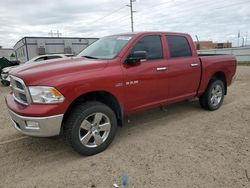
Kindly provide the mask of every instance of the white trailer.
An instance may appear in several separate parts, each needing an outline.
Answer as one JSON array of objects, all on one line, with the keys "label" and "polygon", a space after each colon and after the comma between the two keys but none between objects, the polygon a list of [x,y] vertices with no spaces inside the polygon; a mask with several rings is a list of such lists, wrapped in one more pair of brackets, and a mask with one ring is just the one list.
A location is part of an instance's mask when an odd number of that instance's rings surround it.
[{"label": "white trailer", "polygon": [[89,45],[99,39],[97,38],[81,38],[61,37],[25,37],[21,39],[14,45],[15,54],[17,59],[22,63],[28,61],[34,57],[39,55],[52,54],[65,54],[63,53],[72,54],[77,54]]}]

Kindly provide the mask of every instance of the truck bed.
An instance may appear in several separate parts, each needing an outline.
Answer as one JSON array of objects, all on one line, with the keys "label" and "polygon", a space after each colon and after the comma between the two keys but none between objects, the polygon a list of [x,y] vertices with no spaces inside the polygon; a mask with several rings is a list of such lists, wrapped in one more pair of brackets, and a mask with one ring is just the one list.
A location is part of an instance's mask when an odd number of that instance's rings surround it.
[{"label": "truck bed", "polygon": [[236,70],[236,59],[233,55],[217,54],[200,54],[198,55],[201,63],[202,69],[202,75],[200,87],[198,93],[200,92],[204,92],[208,84],[209,80],[208,78],[211,78],[215,72],[221,72],[225,74],[225,80],[226,84],[228,87],[231,83]]}]

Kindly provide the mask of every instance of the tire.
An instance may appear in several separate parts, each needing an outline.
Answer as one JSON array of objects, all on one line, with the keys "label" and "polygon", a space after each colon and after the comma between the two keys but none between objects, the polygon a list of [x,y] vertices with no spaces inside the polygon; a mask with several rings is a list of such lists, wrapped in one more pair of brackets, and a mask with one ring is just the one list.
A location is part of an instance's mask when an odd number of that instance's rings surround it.
[{"label": "tire", "polygon": [[115,113],[109,107],[102,103],[93,101],[91,102],[87,102],[77,106],[74,108],[66,120],[63,126],[64,130],[64,135],[69,144],[74,148],[74,150],[83,155],[88,156],[96,154],[105,150],[111,143],[115,136],[117,128],[117,119]]},{"label": "tire", "polygon": [[204,94],[202,94],[199,98],[199,100],[201,107],[207,110],[213,111],[218,109],[222,105],[224,98],[225,90],[225,86],[223,82],[223,81],[215,79],[214,79],[212,80],[211,80]]},{"label": "tire", "polygon": [[5,80],[0,81],[2,82],[2,85],[6,87],[10,85],[10,82]]}]

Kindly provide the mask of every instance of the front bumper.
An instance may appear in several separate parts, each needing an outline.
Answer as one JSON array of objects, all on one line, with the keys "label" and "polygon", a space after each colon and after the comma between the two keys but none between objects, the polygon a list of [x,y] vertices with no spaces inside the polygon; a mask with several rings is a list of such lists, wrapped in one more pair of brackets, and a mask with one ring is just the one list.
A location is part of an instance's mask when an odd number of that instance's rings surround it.
[{"label": "front bumper", "polygon": [[[10,114],[13,127],[20,132],[26,135],[40,137],[46,137],[55,136],[60,134],[61,126],[63,118],[63,114],[45,117],[28,117],[19,115],[10,110],[9,109],[9,114]],[[31,125],[36,125],[34,126],[29,126]]]}]

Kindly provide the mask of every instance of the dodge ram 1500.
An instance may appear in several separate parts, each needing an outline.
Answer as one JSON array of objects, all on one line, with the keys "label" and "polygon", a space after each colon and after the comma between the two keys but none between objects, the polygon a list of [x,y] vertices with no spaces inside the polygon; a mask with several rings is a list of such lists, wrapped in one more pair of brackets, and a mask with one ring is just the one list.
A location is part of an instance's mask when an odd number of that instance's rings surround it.
[{"label": "dodge ram 1500", "polygon": [[234,56],[228,55],[198,55],[191,37],[187,34],[167,32],[141,32],[139,33],[127,33],[103,37],[85,49],[76,57],[64,59],[52,60],[45,64],[24,65],[10,72],[11,93],[6,97],[6,101],[14,128],[24,134],[32,136],[47,137],[62,134],[75,150],[84,155],[93,155],[106,149],[113,140],[118,126],[122,124],[124,117],[134,113],[148,109],[198,97],[201,107],[208,110],[216,110],[222,105],[224,97],[227,93],[227,88],[231,83],[236,71],[236,60]]}]

